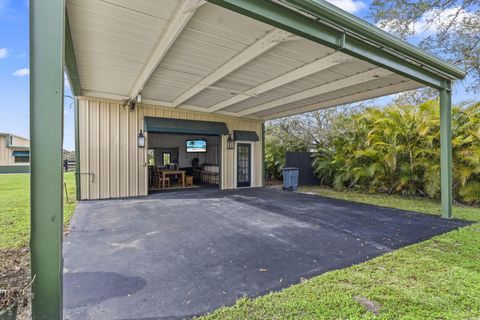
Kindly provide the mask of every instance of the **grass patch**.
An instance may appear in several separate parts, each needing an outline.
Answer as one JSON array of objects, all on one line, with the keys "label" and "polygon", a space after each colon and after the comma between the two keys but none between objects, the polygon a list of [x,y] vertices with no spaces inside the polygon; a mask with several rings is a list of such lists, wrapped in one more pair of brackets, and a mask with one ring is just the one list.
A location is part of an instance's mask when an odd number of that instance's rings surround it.
[{"label": "grass patch", "polygon": [[[28,245],[30,226],[30,178],[29,174],[4,174],[0,176],[0,231],[0,249],[14,249],[23,247]],[[68,198],[68,203],[66,196],[64,199],[64,224],[68,224],[75,208],[75,176],[73,172],[64,173],[64,180],[67,186]]]},{"label": "grass patch", "polygon": [[[298,191],[313,193],[321,196],[369,204],[386,207],[388,207],[411,211],[441,216],[441,205],[437,202],[426,198],[414,197],[404,197],[396,195],[374,194],[369,194],[352,191],[337,191],[329,188],[319,187],[301,187]],[[453,208],[453,214],[454,218],[476,222],[480,222],[480,208],[462,205],[455,205]]]},{"label": "grass patch", "polygon": [[[431,239],[384,255],[361,264],[340,270],[329,272],[278,292],[254,299],[242,298],[234,306],[220,309],[199,319],[205,320],[222,319],[480,319],[480,223],[473,225],[435,237]],[[301,188],[305,192],[313,192],[323,196],[437,215],[441,214],[439,204],[428,200],[385,195],[371,195],[352,192],[341,192],[319,188]],[[454,217],[480,222],[480,208],[457,206],[454,209]],[[372,301],[379,306],[378,316],[366,309],[358,300]]]},{"label": "grass patch", "polygon": [[[30,174],[2,174],[0,177],[0,288],[7,289],[10,299],[0,299],[0,309],[14,301],[18,306],[17,320],[31,319],[30,302],[30,258],[28,246],[30,231]],[[67,187],[68,199],[65,195],[65,188],[62,188],[64,195],[64,225],[68,226],[76,205],[75,198],[75,175],[72,171],[64,174],[64,180]]]}]

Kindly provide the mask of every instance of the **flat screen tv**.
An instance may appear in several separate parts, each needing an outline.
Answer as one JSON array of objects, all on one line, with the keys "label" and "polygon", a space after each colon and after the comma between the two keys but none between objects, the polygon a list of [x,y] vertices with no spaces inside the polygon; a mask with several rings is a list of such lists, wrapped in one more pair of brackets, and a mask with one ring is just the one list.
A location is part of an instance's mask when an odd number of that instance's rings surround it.
[{"label": "flat screen tv", "polygon": [[207,141],[204,139],[197,139],[193,140],[187,140],[186,143],[186,149],[187,153],[197,153],[206,152],[207,150]]}]

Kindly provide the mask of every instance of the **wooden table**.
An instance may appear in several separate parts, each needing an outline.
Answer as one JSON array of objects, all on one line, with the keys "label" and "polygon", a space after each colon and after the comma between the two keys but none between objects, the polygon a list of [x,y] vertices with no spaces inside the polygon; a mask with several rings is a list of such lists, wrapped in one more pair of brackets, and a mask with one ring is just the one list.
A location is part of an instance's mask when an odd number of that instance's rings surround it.
[{"label": "wooden table", "polygon": [[181,175],[182,177],[182,187],[185,187],[185,177],[186,171],[182,170],[160,170],[160,172],[162,176],[162,188],[165,188],[165,177],[168,175]]}]

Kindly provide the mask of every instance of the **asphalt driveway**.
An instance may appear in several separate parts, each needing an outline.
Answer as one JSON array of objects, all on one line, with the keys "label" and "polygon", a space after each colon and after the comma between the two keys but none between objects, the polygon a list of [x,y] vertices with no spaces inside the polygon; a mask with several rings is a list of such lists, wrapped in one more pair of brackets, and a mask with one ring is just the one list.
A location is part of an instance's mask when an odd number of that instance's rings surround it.
[{"label": "asphalt driveway", "polygon": [[210,189],[162,193],[143,198],[118,200],[79,202],[73,219],[71,231],[64,241],[64,319],[78,320],[87,319],[115,320],[140,319],[182,319],[206,313],[224,305],[230,305],[243,295],[254,296],[281,289],[308,277],[361,262],[406,245],[421,241],[466,224],[455,220],[448,221],[431,216],[303,194],[285,192],[268,188],[225,191]]}]

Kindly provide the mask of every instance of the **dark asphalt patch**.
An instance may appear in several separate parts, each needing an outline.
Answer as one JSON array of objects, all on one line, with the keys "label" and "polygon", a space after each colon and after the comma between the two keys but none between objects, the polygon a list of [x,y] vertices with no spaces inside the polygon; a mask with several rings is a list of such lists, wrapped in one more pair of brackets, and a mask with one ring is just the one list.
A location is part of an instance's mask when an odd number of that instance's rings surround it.
[{"label": "dark asphalt patch", "polygon": [[290,192],[267,188],[222,191],[209,189],[160,193],[144,198],[83,202],[79,203],[72,222],[72,228],[64,243],[65,272],[64,279],[65,319],[79,320],[86,319],[182,319],[206,313],[225,305],[230,305],[245,294],[251,297],[282,289],[309,277],[362,262],[403,246],[418,242],[468,224],[462,221],[441,219],[434,216]]}]

